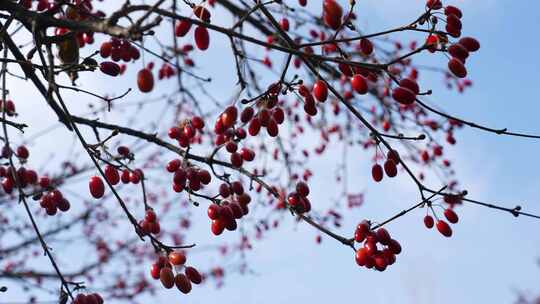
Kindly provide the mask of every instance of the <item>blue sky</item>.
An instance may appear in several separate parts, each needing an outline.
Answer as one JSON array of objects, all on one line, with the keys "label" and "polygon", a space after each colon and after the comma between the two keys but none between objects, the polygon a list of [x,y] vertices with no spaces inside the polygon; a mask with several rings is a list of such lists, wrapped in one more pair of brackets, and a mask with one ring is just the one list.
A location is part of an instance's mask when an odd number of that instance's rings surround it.
[{"label": "blue sky", "polygon": [[[176,291],[161,291],[156,302],[208,303],[218,301],[222,304],[233,303],[321,303],[351,301],[375,303],[512,303],[518,290],[540,292],[540,269],[536,263],[540,250],[539,221],[528,218],[515,218],[505,213],[472,205],[465,205],[459,209],[460,223],[454,227],[454,237],[447,239],[422,226],[423,211],[418,211],[388,225],[388,229],[399,239],[404,249],[394,265],[382,274],[357,267],[351,250],[325,237],[320,245],[314,243],[316,232],[305,224],[296,224],[292,218],[286,220],[280,229],[267,235],[263,241],[254,243],[254,250],[246,254],[253,275],[230,274],[223,288],[217,289],[211,285],[194,289],[189,296],[182,296]],[[536,38],[540,23],[540,3],[533,1],[444,1],[464,9],[464,34],[479,38],[483,48],[466,63],[474,86],[463,95],[445,90],[439,76],[422,79],[422,85],[435,90],[429,101],[458,116],[491,126],[540,134],[537,115],[540,109],[537,90],[539,81],[540,59],[538,55],[539,43]],[[510,205],[521,204],[525,210],[539,214],[540,162],[536,159],[540,141],[500,136],[468,128],[459,132],[457,145],[444,150],[454,163],[459,179],[473,199]],[[375,185],[369,175],[369,158],[359,150],[349,154],[350,186],[366,193],[366,204],[350,213],[343,223],[343,233],[352,231],[358,221],[367,218],[378,220],[386,218],[418,200],[418,193],[411,181],[403,176]],[[414,18],[423,7],[424,0],[409,0],[405,6],[401,0],[359,0],[357,7],[360,23],[368,32],[396,26]],[[22,117],[37,123],[34,131],[50,125],[50,117],[29,104],[21,105]],[[315,163],[313,184],[322,183],[333,175],[324,167],[328,160],[340,153],[328,154]],[[200,235],[193,236],[202,246],[218,244],[223,240],[209,237],[207,220],[201,217],[201,222],[194,225]],[[224,64],[220,48],[213,44],[202,67]],[[324,203],[333,197],[323,187],[312,187],[314,204],[324,210]],[[220,87],[231,94],[233,81],[229,75],[217,73],[215,77]],[[208,265],[218,261],[213,257],[195,254],[189,257],[195,265]],[[106,87],[108,79],[87,80],[97,88]],[[23,98],[32,98],[27,92],[16,93]],[[442,56],[435,63],[444,66],[445,62]],[[218,45],[228,48],[227,42],[217,41]]]}]

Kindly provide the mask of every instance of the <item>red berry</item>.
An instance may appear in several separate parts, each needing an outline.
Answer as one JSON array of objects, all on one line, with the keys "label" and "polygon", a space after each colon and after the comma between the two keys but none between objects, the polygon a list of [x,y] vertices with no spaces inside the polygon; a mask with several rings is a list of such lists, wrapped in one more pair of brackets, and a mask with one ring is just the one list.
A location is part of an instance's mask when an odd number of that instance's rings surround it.
[{"label": "red berry", "polygon": [[444,215],[449,222],[453,224],[455,224],[459,221],[459,217],[458,216],[453,209],[447,208],[449,209],[445,209],[444,214]]},{"label": "red berry", "polygon": [[157,217],[154,211],[150,209],[148,209],[145,214],[145,220],[149,222],[155,222],[157,219]]},{"label": "red berry", "polygon": [[437,230],[444,236],[447,237],[451,237],[452,235],[452,230],[448,224],[444,221],[442,220],[438,220],[436,226]]},{"label": "red berry", "polygon": [[107,61],[105,62],[100,63],[100,71],[104,73],[105,74],[112,76],[116,76],[120,74],[120,67],[117,63]]},{"label": "red berry", "polygon": [[351,85],[352,87],[357,93],[362,94],[362,95],[367,93],[368,91],[368,87],[366,79],[362,75],[358,74],[355,74],[351,79]]},{"label": "red berry", "polygon": [[424,226],[425,224],[426,228],[431,229],[434,225],[434,220],[432,216],[428,215],[427,214],[424,218]]},{"label": "red berry", "polygon": [[137,75],[137,84],[138,86],[140,91],[146,93],[151,92],[154,86],[154,79],[152,73],[149,69],[145,68],[139,71]]},{"label": "red berry", "polygon": [[205,125],[204,121],[201,117],[197,116],[194,116],[191,120],[191,122],[192,126],[196,129],[201,130],[203,129]]},{"label": "red berry", "polygon": [[361,39],[360,42],[360,49],[363,54],[367,56],[369,56],[373,51],[373,45],[369,39]]},{"label": "red berry", "polygon": [[386,258],[382,255],[379,255],[374,258],[375,264],[375,269],[377,269],[379,271],[384,271],[387,267],[387,262]]},{"label": "red berry", "polygon": [[207,28],[203,26],[198,26],[195,30],[195,43],[198,49],[203,50],[203,51],[208,49],[210,40],[209,34]]},{"label": "red berry", "polygon": [[318,101],[323,102],[327,99],[328,95],[328,88],[325,82],[321,80],[317,80],[313,87],[313,94]]},{"label": "red berry", "polygon": [[382,228],[381,228],[376,231],[376,235],[379,242],[384,245],[388,245],[391,239],[390,235],[386,229]]},{"label": "red berry", "polygon": [[186,261],[186,257],[184,253],[182,252],[176,251],[172,251],[174,252],[169,253],[168,257],[169,261],[172,265],[183,265]]},{"label": "red berry", "polygon": [[186,35],[189,31],[192,25],[192,24],[190,21],[186,20],[181,20],[176,24],[175,31],[175,35],[178,37],[182,37]]},{"label": "red berry", "polygon": [[307,197],[309,195],[310,191],[309,187],[306,183],[301,181],[296,184],[296,191],[299,195],[303,197]]},{"label": "red berry", "polygon": [[251,107],[247,107],[242,111],[241,116],[240,118],[241,122],[246,123],[250,121],[253,118],[254,114],[254,109]]},{"label": "red berry", "polygon": [[393,99],[402,104],[407,105],[411,104],[415,101],[416,97],[416,94],[411,90],[405,87],[399,86],[393,90],[392,95]]},{"label": "red berry", "polygon": [[474,52],[480,49],[480,44],[475,38],[469,37],[464,37],[459,40],[459,43],[465,47],[469,52]]},{"label": "red berry", "polygon": [[90,178],[89,184],[89,188],[90,192],[94,198],[98,199],[102,197],[103,197],[105,188],[104,189],[104,184],[100,176],[94,176]]},{"label": "red berry", "polygon": [[231,164],[235,167],[237,167],[237,168],[242,166],[243,162],[242,155],[241,157],[240,153],[234,152],[236,153],[232,153],[230,157]]},{"label": "red berry", "polygon": [[225,228],[225,224],[223,220],[219,219],[214,219],[213,221],[212,219],[211,229],[212,233],[217,236],[221,234]]},{"label": "red berry", "polygon": [[104,58],[110,57],[112,49],[112,44],[109,42],[105,42],[101,44],[100,49],[100,55]]},{"label": "red berry", "polygon": [[220,215],[219,213],[220,209],[220,206],[215,204],[211,204],[208,208],[207,210],[207,214],[210,219],[213,220],[218,219]]},{"label": "red berry", "polygon": [[29,157],[29,153],[28,149],[24,146],[19,146],[16,151],[16,155],[20,158],[23,159],[27,159]]},{"label": "red berry", "polygon": [[365,266],[369,257],[369,256],[366,249],[362,247],[363,248],[359,248],[356,252],[355,258],[356,262],[359,266]]},{"label": "red berry", "polygon": [[460,43],[456,43],[449,46],[448,49],[449,54],[453,57],[455,57],[459,59],[463,62],[467,59],[469,55],[469,51],[461,44]]},{"label": "red berry", "polygon": [[399,242],[394,239],[391,239],[388,245],[388,247],[393,254],[397,255],[402,252],[402,248]]},{"label": "red berry", "polygon": [[389,159],[387,159],[387,160],[384,164],[384,170],[389,177],[395,177],[397,174],[397,168],[396,164],[393,160]]},{"label": "red berry", "polygon": [[195,284],[199,284],[202,282],[202,278],[200,274],[194,267],[189,266],[185,268],[185,273],[187,277],[191,282]]},{"label": "red berry", "polygon": [[426,5],[426,7],[435,10],[437,10],[442,8],[442,4],[440,0],[427,0]]},{"label": "red berry", "polygon": [[462,61],[456,58],[453,58],[449,61],[448,66],[449,69],[456,77],[461,78],[465,78],[467,75],[467,71]]},{"label": "red berry", "polygon": [[179,273],[178,273],[174,279],[174,283],[179,290],[183,293],[186,294],[190,292],[192,288],[191,282],[188,279],[185,274]]},{"label": "red berry", "polygon": [[418,84],[414,79],[410,78],[404,78],[399,82],[399,86],[407,88],[412,91],[415,95],[419,94],[419,88]]},{"label": "red berry", "polygon": [[396,165],[399,164],[400,158],[398,152],[395,150],[389,150],[387,153],[387,158],[393,161]]},{"label": "red berry", "polygon": [[372,168],[372,176],[374,180],[374,181],[379,182],[383,179],[383,168],[379,164],[375,164]]},{"label": "red berry", "polygon": [[444,14],[448,16],[449,15],[454,15],[459,18],[462,18],[462,13],[460,9],[454,6],[448,5],[445,7]]},{"label": "red berry", "polygon": [[332,29],[337,30],[341,25],[341,20],[343,12],[341,6],[334,0],[324,0],[323,5],[323,19],[325,24]]},{"label": "red berry", "polygon": [[167,267],[163,267],[162,269],[161,267],[159,278],[162,284],[165,288],[169,289],[173,287],[175,283],[175,280],[174,275],[172,269]]},{"label": "red berry", "polygon": [[107,165],[104,170],[105,176],[107,180],[110,184],[114,185],[118,184],[120,180],[120,176],[117,170],[114,166],[108,165]]},{"label": "red berry", "polygon": [[222,123],[225,128],[229,128],[233,126],[236,122],[238,114],[238,109],[234,106],[230,106],[225,109],[225,110],[220,116],[221,123]]},{"label": "red berry", "polygon": [[288,31],[289,29],[289,20],[286,18],[282,18],[280,22],[280,26],[283,31]]},{"label": "red berry", "polygon": [[255,152],[247,148],[242,148],[240,151],[240,153],[242,157],[243,160],[248,161],[253,161],[255,156]]},{"label": "red berry", "polygon": [[193,7],[193,11],[194,15],[198,17],[200,19],[205,22],[210,22],[210,19],[211,15],[209,10],[203,6],[198,5],[198,6]]}]

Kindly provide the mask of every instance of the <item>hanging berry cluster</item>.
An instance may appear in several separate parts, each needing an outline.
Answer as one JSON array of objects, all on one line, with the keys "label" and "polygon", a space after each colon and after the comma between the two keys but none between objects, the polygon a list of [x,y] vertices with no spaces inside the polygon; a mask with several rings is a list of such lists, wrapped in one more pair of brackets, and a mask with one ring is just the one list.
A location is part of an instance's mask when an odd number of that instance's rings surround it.
[{"label": "hanging berry cluster", "polygon": [[180,251],[171,251],[168,256],[159,256],[157,261],[151,265],[150,272],[153,279],[160,280],[162,284],[165,288],[170,289],[175,285],[182,293],[187,294],[192,290],[192,284],[200,284],[202,281],[202,277],[195,267],[185,265],[187,260],[187,259],[184,253]]},{"label": "hanging berry cluster", "polygon": [[[374,268],[379,271],[384,271],[389,266],[395,263],[396,259],[396,255],[400,254],[402,250],[401,246],[398,241],[392,239],[388,231],[384,228],[380,228],[375,231],[371,229],[371,223],[368,221],[364,221],[357,225],[354,237],[355,241],[359,243],[363,242],[363,246],[359,248],[356,252],[355,258],[358,265],[369,269]],[[381,244],[382,248],[378,248],[377,244]]]},{"label": "hanging berry cluster", "polygon": [[[199,50],[203,51],[208,49],[210,41],[209,33],[206,27],[202,25],[198,25],[195,30],[194,34],[195,44]],[[188,20],[181,20],[176,24],[175,31],[175,35],[178,37],[184,37],[190,30],[193,24]],[[193,12],[196,17],[205,22],[210,23],[211,14],[209,10],[203,6],[199,5],[194,7],[193,8]]]},{"label": "hanging berry cluster", "polygon": [[185,120],[177,126],[172,127],[168,130],[168,134],[169,138],[178,140],[179,145],[185,148],[195,141],[197,133],[198,131],[201,135],[204,127],[205,126],[204,121],[201,117],[196,116],[189,120]]},{"label": "hanging berry cluster", "polygon": [[296,184],[296,191],[289,194],[287,198],[287,202],[290,207],[298,214],[310,212],[311,208],[311,203],[307,197],[310,192],[309,186],[305,182],[301,181]]},{"label": "hanging berry cluster", "polygon": [[195,192],[201,190],[204,185],[208,185],[211,181],[211,175],[207,170],[198,168],[190,165],[187,161],[183,162],[179,159],[172,159],[167,165],[166,169],[169,173],[173,173],[173,190],[178,193],[182,192],[184,189]]},{"label": "hanging berry cluster", "polygon": [[387,154],[385,164],[384,162],[384,167],[377,163],[373,165],[372,170],[372,177],[375,182],[380,182],[383,178],[385,172],[388,177],[394,178],[393,177],[397,176],[398,171],[397,170],[397,166],[400,161],[399,153],[395,150],[389,150]]},{"label": "hanging berry cluster", "polygon": [[248,107],[243,110],[240,117],[241,122],[245,124],[249,123],[248,130],[249,135],[254,136],[258,135],[262,127],[266,128],[267,134],[272,137],[276,137],[279,133],[279,126],[284,122],[285,114],[282,108],[278,104],[278,97],[281,87],[279,84],[271,84],[267,91],[267,94],[257,101],[258,111],[256,114],[253,107]]},{"label": "hanging berry cluster", "polygon": [[[452,236],[453,232],[450,226],[447,222],[443,220],[438,218],[433,208],[429,208],[433,213],[433,214],[437,219],[436,228],[443,236],[448,237]],[[459,218],[455,211],[451,208],[446,208],[443,213],[444,217],[452,224],[458,224]],[[431,229],[435,224],[434,218],[429,214],[424,217],[424,224],[426,228]]]},{"label": "hanging berry cluster", "polygon": [[237,229],[237,224],[236,220],[241,218],[249,213],[248,205],[252,198],[244,191],[244,187],[240,181],[236,181],[229,184],[227,183],[222,183],[219,188],[219,194],[223,199],[219,204],[214,203],[209,206],[206,213],[211,221],[211,230],[214,235],[219,235],[226,229],[230,231],[233,231]]},{"label": "hanging berry cluster", "polygon": [[139,226],[141,227],[143,233],[148,234],[152,234],[156,235],[160,233],[161,229],[156,213],[151,209],[147,209],[143,220],[139,222]]},{"label": "hanging berry cluster", "polygon": [[[47,215],[52,216],[57,214],[58,210],[65,212],[69,210],[71,205],[67,199],[63,197],[62,192],[51,185],[51,181],[49,177],[45,176],[38,178],[37,171],[20,166],[15,172],[11,167],[0,166],[0,173],[2,188],[6,194],[11,194],[15,190],[18,182],[21,188],[33,187],[41,190],[32,198],[35,200],[39,200],[41,208],[42,207]],[[28,148],[25,146],[19,146],[14,153],[8,146],[3,146],[1,154],[1,158],[8,158],[15,155],[23,165],[27,160],[30,154]]]}]

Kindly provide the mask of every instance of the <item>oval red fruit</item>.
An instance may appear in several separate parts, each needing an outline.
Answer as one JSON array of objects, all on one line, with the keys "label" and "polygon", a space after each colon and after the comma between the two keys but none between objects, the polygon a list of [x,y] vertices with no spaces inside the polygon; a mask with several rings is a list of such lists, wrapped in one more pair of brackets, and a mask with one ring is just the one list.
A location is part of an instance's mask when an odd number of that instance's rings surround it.
[{"label": "oval red fruit", "polygon": [[368,92],[368,88],[367,81],[364,76],[363,76],[359,74],[355,74],[351,79],[351,87],[359,94],[365,94]]},{"label": "oval red fruit", "polygon": [[383,168],[379,164],[375,164],[372,168],[372,176],[374,180],[374,181],[379,182],[383,179]]},{"label": "oval red fruit", "polygon": [[325,82],[321,80],[317,80],[313,87],[313,94],[316,99],[321,102],[323,102],[327,99],[328,95],[328,88]]},{"label": "oval red fruit", "polygon": [[402,104],[407,105],[411,104],[415,101],[416,97],[415,93],[411,90],[407,88],[399,86],[393,90],[392,95],[393,99]]},{"label": "oval red fruit", "polygon": [[89,184],[89,188],[90,192],[94,198],[98,199],[102,197],[103,197],[105,188],[104,189],[104,184],[102,180],[99,176],[94,176],[90,178]]},{"label": "oval red fruit", "polygon": [[195,42],[198,49],[203,50],[203,51],[208,49],[210,40],[209,34],[207,28],[203,26],[198,26],[195,30]]},{"label": "oval red fruit", "polygon": [[447,237],[451,237],[452,235],[452,230],[448,224],[444,221],[442,220],[438,220],[436,226],[437,230],[444,236]]},{"label": "oval red fruit", "polygon": [[467,71],[462,61],[456,58],[453,58],[449,61],[448,66],[449,69],[456,77],[461,78],[465,78],[467,75]]},{"label": "oval red fruit", "polygon": [[152,90],[154,86],[154,79],[152,73],[149,69],[145,68],[139,71],[137,75],[137,83],[140,91],[144,93],[149,93],[147,92],[153,91]]}]

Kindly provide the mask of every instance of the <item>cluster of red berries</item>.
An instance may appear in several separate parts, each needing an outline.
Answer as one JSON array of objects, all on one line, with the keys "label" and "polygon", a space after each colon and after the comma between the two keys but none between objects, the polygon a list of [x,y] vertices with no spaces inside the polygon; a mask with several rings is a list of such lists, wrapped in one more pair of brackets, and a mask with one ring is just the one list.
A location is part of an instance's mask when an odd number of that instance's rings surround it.
[{"label": "cluster of red berries", "polygon": [[[79,48],[83,47],[87,44],[93,44],[94,42],[93,32],[79,32],[76,34],[76,38],[78,43]],[[70,31],[69,30],[65,28],[56,28],[55,31],[55,35],[59,36],[62,35],[66,34]]]},{"label": "cluster of red berries", "polygon": [[307,197],[310,192],[309,186],[305,182],[301,181],[296,184],[296,191],[290,193],[287,198],[287,203],[295,212],[300,214],[309,212],[311,209],[311,203]]},{"label": "cluster of red berries", "polygon": [[[204,26],[200,25],[196,27],[194,34],[195,43],[198,49],[203,50],[208,49],[210,40],[209,34],[207,28]],[[189,20],[182,20],[177,23],[175,30],[175,35],[178,37],[184,37],[188,33],[191,28],[192,24]],[[200,19],[205,22],[210,23],[210,19],[211,15],[208,9],[202,6],[195,6],[193,9],[193,13]]]},{"label": "cluster of red berries", "polygon": [[156,235],[160,233],[161,229],[160,230],[160,225],[156,214],[155,213],[152,209],[148,209],[145,214],[145,218],[141,221],[140,220],[139,225],[141,228],[143,233],[146,234],[154,234]]},{"label": "cluster of red berries", "polygon": [[125,184],[131,183],[136,184],[138,184],[143,177],[143,171],[140,169],[131,170],[127,169],[123,169],[120,178],[121,182]]},{"label": "cluster of red berries", "polygon": [[[38,179],[38,175],[36,171],[21,166],[15,171],[0,165],[0,177],[3,178],[1,183],[3,189],[7,194],[11,194],[15,188],[17,180],[22,188],[25,188],[29,186],[38,186],[45,190],[50,190],[45,193],[41,192],[33,197],[34,200],[40,200],[40,206],[45,209],[46,213],[51,216],[55,215],[58,210],[65,212],[70,209],[70,203],[62,194],[59,190],[52,187],[49,177],[45,176]],[[26,162],[29,156],[29,150],[24,146],[20,146],[16,149],[15,154],[19,159],[21,163]],[[12,156],[13,152],[8,146],[4,146],[0,156],[3,158],[8,158]]]},{"label": "cluster of red berries", "polygon": [[15,175],[18,181],[23,188],[29,185],[35,185],[38,181],[37,173],[33,170],[28,169],[21,167],[15,172],[10,168],[6,169],[3,165],[0,169],[0,177],[4,178],[2,181],[2,186],[5,192],[9,194],[12,193],[14,188],[16,184],[15,179]]},{"label": "cluster of red berries", "polygon": [[420,154],[420,158],[422,159],[422,161],[426,163],[435,158],[443,155],[443,147],[438,145],[435,145],[433,148],[432,156],[427,150],[423,150]]},{"label": "cluster of red berries", "polygon": [[[452,74],[459,78],[465,78],[467,75],[467,71],[464,65],[465,61],[468,57],[470,52],[476,52],[480,47],[479,41],[471,37],[465,37],[460,39],[457,43],[450,45],[447,50],[452,57],[448,63],[448,67]],[[461,35],[462,24],[461,19],[463,16],[462,12],[459,8],[449,5],[444,7],[444,13],[446,16],[446,24],[445,31],[451,36],[458,39]],[[442,0],[428,0],[426,6],[432,10],[438,10],[443,8]],[[431,47],[431,51],[434,51],[438,42],[438,37],[434,35],[430,35],[427,42]]]},{"label": "cluster of red berries", "polygon": [[225,147],[226,151],[230,153],[231,154],[230,156],[231,164],[236,167],[241,167],[244,161],[249,161],[247,162],[253,161],[255,157],[255,153],[254,151],[250,149],[245,147],[238,150],[238,146],[236,142],[232,140],[228,140],[230,141],[226,142]]},{"label": "cluster of red berries", "polygon": [[[40,206],[45,209],[47,215],[52,216],[56,214],[58,210],[65,212],[70,209],[70,204],[68,200],[64,198],[60,190],[55,189],[41,195]],[[48,185],[48,178],[45,177],[40,179],[40,185],[42,186],[47,185],[48,186],[44,188],[50,187]]]},{"label": "cluster of red berries", "polygon": [[315,116],[318,112],[316,105],[315,100],[313,96],[314,94],[316,96],[317,100],[322,101],[326,100],[328,94],[328,90],[327,86],[325,82],[319,80],[314,84],[313,89],[313,95],[305,85],[300,85],[298,89],[298,93],[304,98],[304,105],[303,110],[304,108],[305,113],[311,116]]},{"label": "cluster of red berries", "polygon": [[123,61],[125,62],[129,62],[132,60],[138,60],[140,57],[140,53],[137,47],[131,44],[128,40],[124,39],[120,39],[113,37],[108,41],[103,42],[100,47],[100,53],[101,57],[106,58],[111,58],[115,62]]},{"label": "cluster of red berries", "polygon": [[[395,263],[396,259],[396,255],[400,254],[402,250],[401,246],[398,241],[392,239],[388,231],[384,228],[380,228],[375,231],[371,230],[371,225],[369,221],[364,221],[357,225],[354,238],[356,242],[360,243],[364,242],[362,247],[357,250],[355,256],[356,262],[359,266],[363,266],[369,269],[374,268],[379,271],[384,271],[389,266]],[[383,245],[380,250],[377,245],[377,244]]]},{"label": "cluster of red berries", "polygon": [[[449,224],[443,220],[438,219],[436,225],[437,230],[445,237],[452,237],[452,230]],[[452,224],[456,224],[459,220],[458,216],[452,208],[446,208],[443,213],[445,218]],[[434,224],[434,218],[430,215],[426,215],[424,218],[424,225],[429,229],[433,228]]]},{"label": "cluster of red berries", "polygon": [[255,111],[252,107],[248,107],[243,110],[240,116],[241,122],[246,124],[249,123],[248,132],[251,136],[257,136],[262,128],[266,128],[267,134],[272,137],[276,137],[279,133],[279,127],[284,121],[285,117],[285,113],[282,108],[278,104],[278,96],[282,86],[276,84],[272,84],[267,91],[266,96],[258,101],[259,109],[256,114]]},{"label": "cluster of red berries", "polygon": [[16,115],[15,104],[12,100],[8,99],[5,103],[3,100],[0,100],[0,107],[1,111],[5,111],[7,116],[14,116]]},{"label": "cluster of red berries", "polygon": [[79,293],[74,299],[71,304],[103,304],[104,302],[103,298],[97,293],[85,294]]},{"label": "cluster of red berries", "polygon": [[169,138],[178,140],[179,145],[184,148],[189,146],[191,142],[193,142],[197,134],[197,131],[202,132],[205,125],[204,121],[200,116],[195,116],[189,120],[185,120],[178,126],[172,127],[168,130],[168,134]]},{"label": "cluster of red berries", "polygon": [[158,71],[158,80],[167,79],[177,74],[174,68],[169,64],[166,63],[161,66],[161,67]]},{"label": "cluster of red berries", "polygon": [[236,181],[229,184],[225,183],[221,184],[219,188],[219,194],[224,198],[219,205],[214,203],[209,206],[207,212],[208,217],[212,220],[211,225],[211,230],[214,235],[219,235],[226,229],[230,231],[233,231],[237,229],[237,224],[236,220],[241,218],[249,213],[248,205],[251,201],[251,197],[245,192],[241,182]]},{"label": "cluster of red berries", "polygon": [[400,161],[399,153],[395,150],[388,150],[387,157],[383,167],[377,163],[373,165],[372,170],[372,178],[375,180],[373,181],[380,182],[383,178],[385,172],[388,177],[394,177],[398,174],[397,167]]},{"label": "cluster of red berries", "polygon": [[475,39],[471,37],[463,37],[458,42],[453,44],[448,47],[448,52],[452,57],[449,62],[448,65],[449,70],[458,78],[463,78],[467,76],[467,71],[465,65],[464,65],[469,55],[469,52],[473,52],[477,51],[480,47],[479,42]]},{"label": "cluster of red berries", "polygon": [[[123,169],[121,175],[115,166],[110,165],[106,165],[104,171],[104,175],[107,181],[112,185],[117,185],[120,181],[124,184],[132,183],[137,185],[144,176],[142,169],[129,170],[131,169]],[[89,190],[91,194],[94,198],[99,199],[103,197],[105,192],[105,184],[100,176],[95,175],[89,178]],[[117,150],[125,153],[125,155],[129,155],[129,148],[122,146]]]},{"label": "cluster of red berries", "polygon": [[151,266],[150,273],[153,279],[160,280],[162,284],[165,288],[170,289],[175,285],[182,293],[186,294],[190,292],[192,288],[192,284],[200,284],[202,281],[202,277],[196,268],[185,265],[187,259],[184,253],[179,251],[174,251],[169,253],[168,257],[163,256],[159,256],[158,260]]},{"label": "cluster of red berries", "polygon": [[180,159],[174,159],[169,161],[166,167],[166,169],[169,173],[173,173],[173,190],[178,193],[182,192],[185,189],[192,191],[198,191],[202,189],[203,185],[208,185],[211,181],[211,176],[209,171],[191,166],[187,162],[183,163]]}]

